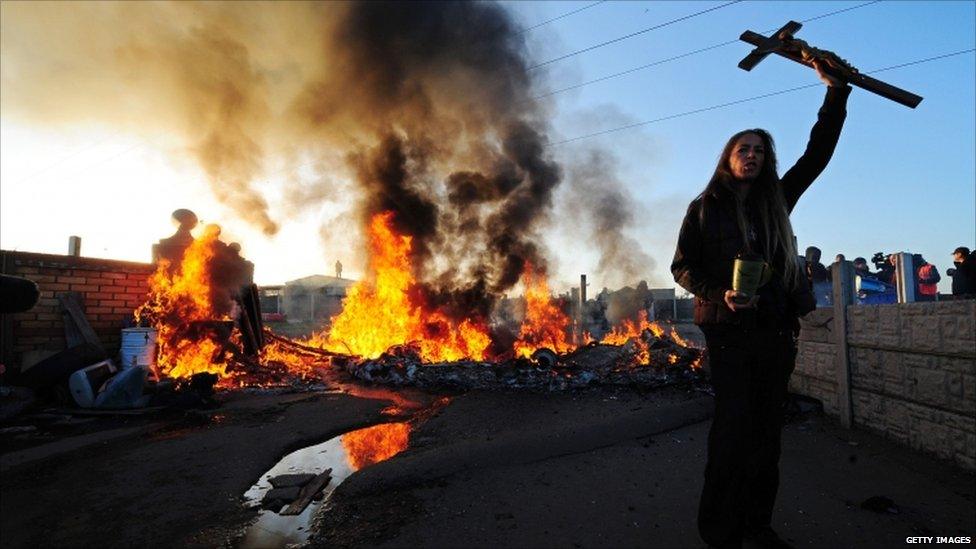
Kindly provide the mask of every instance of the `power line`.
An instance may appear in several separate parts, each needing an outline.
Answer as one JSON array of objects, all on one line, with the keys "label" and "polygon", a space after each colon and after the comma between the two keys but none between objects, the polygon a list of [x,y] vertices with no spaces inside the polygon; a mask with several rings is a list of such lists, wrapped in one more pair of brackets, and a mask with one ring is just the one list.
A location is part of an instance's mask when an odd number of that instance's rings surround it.
[{"label": "power line", "polygon": [[[541,99],[596,83],[627,75],[638,71],[708,51],[740,42],[740,40],[735,39],[705,47],[649,63],[636,67],[563,88],[533,97],[533,101]],[[828,17],[877,3],[882,0],[873,0],[858,5],[842,9],[836,10],[800,21],[804,23]],[[774,28],[763,32],[764,35],[773,32],[779,28]]]},{"label": "power line", "polygon": [[[802,20],[799,22],[804,23],[817,20],[863,7],[878,3],[882,0],[873,0],[862,4],[861,4],[837,10],[833,11],[817,16]],[[771,29],[765,33],[769,33],[776,29]]]},{"label": "power line", "polygon": [[[773,92],[701,108],[670,115],[650,120],[635,123],[596,132],[556,142],[550,143],[550,146],[560,145],[598,136],[644,126],[655,123],[718,109],[739,104],[758,100],[823,85],[820,83],[814,83]],[[926,58],[863,72],[863,74],[872,74],[924,63],[973,52],[976,48],[971,48]]]},{"label": "power line", "polygon": [[872,74],[919,64],[931,61],[942,59],[976,51],[976,48],[971,48],[969,49],[956,51],[931,57],[890,66],[866,72],[866,74]]},{"label": "power line", "polygon": [[551,59],[529,67],[527,70],[532,70],[590,51],[658,29],[720,9],[744,1],[742,0],[732,0],[732,1],[687,15],[650,27],[616,38]]},{"label": "power line", "polygon": [[107,136],[97,141],[85,145],[67,154],[39,169],[25,176],[18,179],[13,185],[17,185],[31,180],[38,176],[43,174],[71,159],[78,156],[83,153],[98,147],[108,142],[122,133],[121,129],[112,132]]},{"label": "power line", "polygon": [[581,12],[606,2],[609,0],[599,0],[583,7],[563,14],[526,28],[516,33],[516,35],[520,35],[545,25]]}]

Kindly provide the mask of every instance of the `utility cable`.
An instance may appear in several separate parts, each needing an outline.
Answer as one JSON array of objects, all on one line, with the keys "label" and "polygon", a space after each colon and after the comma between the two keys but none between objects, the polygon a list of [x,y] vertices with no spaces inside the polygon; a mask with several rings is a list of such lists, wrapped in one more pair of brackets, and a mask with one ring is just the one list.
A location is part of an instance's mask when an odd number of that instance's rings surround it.
[{"label": "utility cable", "polygon": [[528,32],[545,25],[581,12],[604,3],[609,0],[599,0],[588,5],[552,18],[517,32],[516,35],[520,35]]},{"label": "utility cable", "polygon": [[738,3],[744,0],[732,0],[732,1],[674,19],[613,39],[578,50],[569,53],[537,64],[529,67],[527,70],[532,70],[590,51],[634,37],[655,30],[686,20]]},{"label": "utility cable", "polygon": [[65,162],[82,154],[92,150],[110,141],[116,137],[122,134],[122,130],[117,130],[112,132],[107,136],[95,142],[86,144],[25,176],[18,179],[13,185],[18,185],[31,180],[59,166]]},{"label": "utility cable", "polygon": [[[635,123],[600,131],[567,139],[549,144],[550,146],[561,145],[589,138],[639,127],[655,123],[718,109],[726,107],[771,97],[823,85],[819,83],[804,85],[719,104],[674,114],[650,120]],[[917,60],[868,71],[863,71],[863,74],[873,74],[942,59],[976,51],[976,47]]]},{"label": "utility cable", "polygon": [[[705,47],[656,61],[636,67],[556,90],[533,97],[533,101],[541,99],[596,83],[616,78],[655,66],[733,44],[742,42],[738,39],[735,39]],[[807,23],[877,3],[882,0],[873,0],[858,5],[836,10],[800,21],[802,23]],[[779,29],[774,28],[763,32],[762,34],[769,34]]]}]

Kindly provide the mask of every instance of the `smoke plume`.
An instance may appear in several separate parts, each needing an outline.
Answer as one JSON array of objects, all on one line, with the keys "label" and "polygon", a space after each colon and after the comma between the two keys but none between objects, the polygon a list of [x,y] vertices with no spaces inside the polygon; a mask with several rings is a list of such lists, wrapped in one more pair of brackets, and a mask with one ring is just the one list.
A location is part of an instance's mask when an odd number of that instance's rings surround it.
[{"label": "smoke plume", "polygon": [[336,137],[355,144],[347,156],[364,196],[357,207],[364,223],[381,211],[393,211],[396,230],[412,237],[414,270],[424,283],[425,300],[460,315],[488,314],[494,296],[516,284],[527,261],[544,271],[546,261],[536,242],[561,174],[544,149],[546,125],[531,98],[524,45],[506,12],[496,5],[470,2],[384,3],[369,2],[345,5],[324,30],[326,56],[291,107],[290,114],[308,135],[335,143]]},{"label": "smoke plume", "polygon": [[[2,3],[2,79],[4,113],[51,125],[99,122],[146,137],[180,135],[185,153],[198,162],[217,198],[271,236],[280,226],[264,194],[263,179],[276,175],[267,166],[284,162],[286,173],[297,175],[301,158],[332,166],[341,158],[340,173],[319,174],[311,184],[286,184],[283,206],[307,205],[350,187],[355,211],[362,227],[378,212],[393,211],[396,230],[412,238],[414,274],[421,283],[418,296],[458,316],[488,315],[496,297],[516,284],[527,263],[544,274],[547,264],[540,236],[562,175],[546,148],[546,115],[534,100],[523,35],[500,5],[481,2],[436,2],[264,3]],[[593,217],[598,243],[603,249],[599,272],[621,269],[628,275],[646,272],[650,261],[621,231],[630,218],[627,200],[618,187],[602,188]],[[580,175],[583,187],[596,185],[596,172]]]},{"label": "smoke plume", "polygon": [[596,273],[605,285],[617,287],[650,277],[655,268],[655,262],[642,248],[637,240],[626,234],[626,229],[636,222],[635,201],[628,196],[623,185],[616,177],[617,169],[615,159],[608,153],[599,149],[590,148],[569,167],[565,209],[576,208],[581,212],[580,226],[586,230],[586,239],[594,244],[599,253]]}]

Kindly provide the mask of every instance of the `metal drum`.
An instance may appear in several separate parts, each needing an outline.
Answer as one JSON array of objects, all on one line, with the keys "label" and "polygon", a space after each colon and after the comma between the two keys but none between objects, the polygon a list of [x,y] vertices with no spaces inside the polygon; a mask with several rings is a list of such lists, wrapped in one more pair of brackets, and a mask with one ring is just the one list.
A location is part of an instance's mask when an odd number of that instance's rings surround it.
[{"label": "metal drum", "polygon": [[138,327],[136,328],[126,328],[122,330],[120,357],[120,365],[123,369],[137,366],[152,372],[156,364],[157,338],[157,329]]}]

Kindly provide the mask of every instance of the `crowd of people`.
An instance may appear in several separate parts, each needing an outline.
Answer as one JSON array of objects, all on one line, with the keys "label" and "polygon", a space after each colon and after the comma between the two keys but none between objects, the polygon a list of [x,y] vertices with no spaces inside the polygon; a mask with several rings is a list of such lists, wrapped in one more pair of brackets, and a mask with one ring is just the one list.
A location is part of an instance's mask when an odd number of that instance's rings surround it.
[{"label": "crowd of people", "polygon": [[[946,274],[952,278],[951,295],[939,295],[937,287],[942,278],[938,268],[934,264],[927,262],[921,254],[912,254],[912,263],[915,273],[915,301],[934,301],[940,299],[959,299],[976,298],[976,250],[961,246],[955,249],[952,253],[954,267],[946,269]],[[806,274],[819,305],[830,303],[833,266],[846,259],[843,254],[837,254],[832,265],[828,267],[821,263],[821,250],[814,246],[809,246],[805,254]],[[897,276],[897,254],[886,255],[880,252],[871,258],[876,270],[872,272],[870,264],[864,257],[856,257],[853,261],[855,276],[883,284],[880,288],[894,289]]]}]

